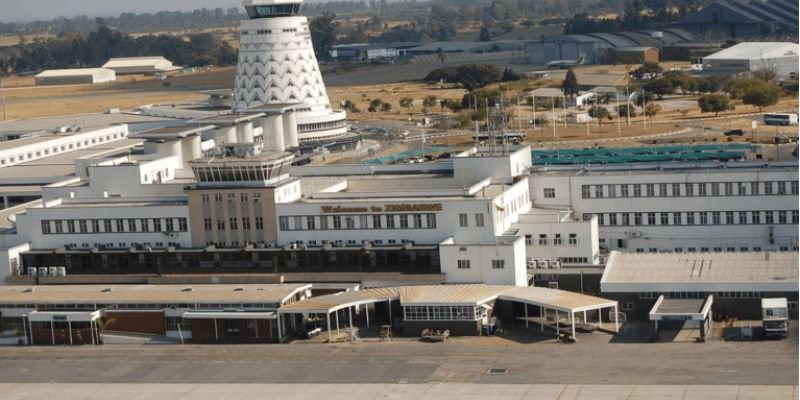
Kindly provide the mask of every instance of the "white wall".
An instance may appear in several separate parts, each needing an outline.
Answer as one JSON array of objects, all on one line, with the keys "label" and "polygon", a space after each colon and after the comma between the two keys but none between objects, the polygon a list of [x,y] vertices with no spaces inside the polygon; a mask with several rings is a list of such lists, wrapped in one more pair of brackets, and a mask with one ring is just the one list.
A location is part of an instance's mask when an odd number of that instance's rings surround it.
[{"label": "white wall", "polygon": [[[600,258],[598,230],[596,217],[589,221],[560,221],[556,214],[551,222],[546,222],[539,218],[533,218],[531,214],[520,216],[520,221],[514,224],[514,228],[519,229],[519,235],[526,239],[526,253],[528,259],[539,260],[555,260],[571,258],[585,258],[589,264],[599,264]],[[543,245],[539,243],[540,235],[546,235],[547,244]],[[576,235],[577,245],[570,244],[570,234]],[[561,241],[560,245],[555,244],[556,235],[560,235]],[[562,262],[570,262],[566,260]]]},{"label": "white wall", "polygon": [[[24,244],[13,246],[6,249],[0,250],[0,285],[5,284],[6,277],[16,274],[16,272],[12,266],[16,262],[17,267],[21,268],[22,262],[19,254],[30,250],[30,245],[24,242]],[[20,272],[24,273],[26,272],[22,271]]]},{"label": "white wall", "polygon": [[[446,283],[477,283],[505,285],[527,286],[527,270],[525,256],[524,240],[520,237],[513,239],[504,236],[505,240],[495,244],[457,244],[450,238],[439,245],[441,267]],[[467,269],[458,269],[458,260],[469,260],[471,266]],[[501,260],[505,263],[502,269],[493,269],[493,260]]]},{"label": "white wall", "polygon": [[43,137],[51,136],[48,141],[20,139],[18,146],[0,151],[0,167],[10,166],[76,150],[88,148],[104,143],[113,142],[126,138],[129,132],[127,125],[123,124],[84,132],[59,134],[43,133]]}]

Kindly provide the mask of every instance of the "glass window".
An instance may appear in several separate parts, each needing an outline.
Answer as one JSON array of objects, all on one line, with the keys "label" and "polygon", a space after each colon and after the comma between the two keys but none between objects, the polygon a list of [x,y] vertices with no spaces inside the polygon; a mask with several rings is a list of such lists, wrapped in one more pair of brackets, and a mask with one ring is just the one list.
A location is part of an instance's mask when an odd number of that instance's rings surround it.
[{"label": "glass window", "polygon": [[484,214],[482,213],[476,213],[475,216],[476,226],[479,227],[483,227],[484,225]]},{"label": "glass window", "polygon": [[468,216],[469,215],[461,213],[463,214],[459,214],[459,226],[462,227],[468,227]]}]

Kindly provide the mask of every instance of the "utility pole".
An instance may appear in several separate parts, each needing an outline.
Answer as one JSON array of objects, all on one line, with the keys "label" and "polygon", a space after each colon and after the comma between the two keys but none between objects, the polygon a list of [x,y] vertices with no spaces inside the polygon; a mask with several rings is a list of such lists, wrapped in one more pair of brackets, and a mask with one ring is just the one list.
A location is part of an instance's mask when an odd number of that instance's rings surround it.
[{"label": "utility pole", "polygon": [[4,88],[4,78],[0,78],[0,103],[2,103],[3,122],[7,120],[5,103]]}]

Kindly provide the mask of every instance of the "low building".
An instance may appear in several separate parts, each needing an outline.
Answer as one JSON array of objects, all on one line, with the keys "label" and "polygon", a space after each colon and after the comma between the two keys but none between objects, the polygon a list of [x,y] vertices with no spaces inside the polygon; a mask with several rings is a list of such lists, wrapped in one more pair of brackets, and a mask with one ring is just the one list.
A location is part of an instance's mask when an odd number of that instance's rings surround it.
[{"label": "low building", "polygon": [[67,69],[47,70],[35,76],[37,86],[54,85],[85,84],[98,84],[116,81],[116,73],[114,70],[105,68],[85,68],[81,69]]},{"label": "low building", "polygon": [[117,75],[134,74],[153,74],[170,72],[181,68],[174,66],[172,62],[163,57],[128,57],[126,58],[111,58],[107,63],[103,65],[103,68],[114,70]]},{"label": "low building", "polygon": [[659,63],[659,51],[656,47],[642,46],[629,46],[631,47],[614,48],[610,50],[610,62],[613,64],[640,64],[648,62],[651,63]]},{"label": "low building", "polygon": [[276,310],[283,306],[310,297],[310,284],[251,284],[246,285],[93,285],[17,286],[0,286],[0,332],[11,331],[22,337],[28,345],[61,345],[98,344],[102,339],[102,330],[97,321],[102,319],[109,330],[127,333],[166,336],[182,341],[207,342],[278,342],[279,323]]},{"label": "low building", "polygon": [[646,319],[660,297],[668,299],[705,299],[713,295],[713,313],[719,316],[730,316],[742,319],[761,319],[761,298],[788,298],[791,309],[796,319],[798,300],[798,254],[793,252],[708,253],[678,254],[642,254],[611,252],[601,282],[601,289],[603,296],[619,301],[622,312],[626,314],[628,319]]},{"label": "low building", "polygon": [[798,27],[797,4],[794,0],[720,0],[707,5],[697,12],[671,25],[686,30],[702,37],[707,40],[718,40],[754,37],[762,37],[778,35],[796,36]]},{"label": "low building", "polygon": [[774,72],[778,78],[786,78],[797,79],[797,74],[800,67],[800,48],[797,43],[785,42],[743,42],[703,58],[703,72],[719,74],[728,74],[749,73],[761,70],[768,70]]},{"label": "low building", "polygon": [[404,56],[407,49],[420,46],[420,43],[414,42],[398,42],[394,43],[353,44],[344,44],[333,46],[331,50],[331,57],[340,61],[368,61],[386,59],[395,59]]}]

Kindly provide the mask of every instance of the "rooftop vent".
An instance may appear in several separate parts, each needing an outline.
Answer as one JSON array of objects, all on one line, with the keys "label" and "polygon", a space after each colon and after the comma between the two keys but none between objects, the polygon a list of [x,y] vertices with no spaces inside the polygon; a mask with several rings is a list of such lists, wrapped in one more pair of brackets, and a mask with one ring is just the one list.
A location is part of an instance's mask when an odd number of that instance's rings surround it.
[{"label": "rooftop vent", "polygon": [[35,288],[31,287],[29,288],[27,288],[23,290],[23,293],[33,293],[35,290]]},{"label": "rooftop vent", "polygon": [[188,287],[183,289],[182,288],[182,292],[192,292],[193,290],[193,288],[192,287]]},{"label": "rooftop vent", "polygon": [[105,288],[100,291],[104,293],[109,293],[113,291],[113,288]]},{"label": "rooftop vent", "polygon": [[245,290],[245,288],[243,287],[238,287],[234,289],[234,292],[244,292]]}]

